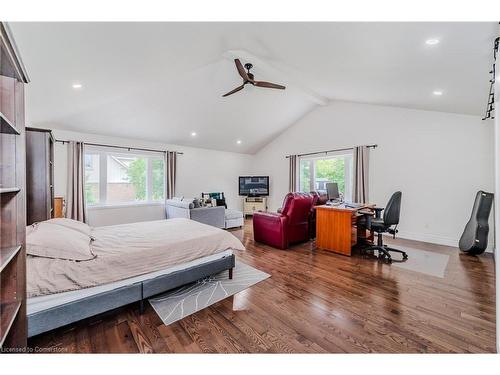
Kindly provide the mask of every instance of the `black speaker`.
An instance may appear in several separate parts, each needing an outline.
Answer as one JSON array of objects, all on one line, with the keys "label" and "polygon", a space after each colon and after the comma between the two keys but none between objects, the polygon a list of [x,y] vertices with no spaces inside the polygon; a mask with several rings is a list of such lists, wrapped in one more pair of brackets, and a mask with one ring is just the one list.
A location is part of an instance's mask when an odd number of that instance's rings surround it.
[{"label": "black speaker", "polygon": [[487,249],[489,228],[488,221],[492,206],[494,195],[493,193],[489,193],[482,191],[478,191],[475,200],[471,216],[459,241],[459,247],[462,251],[472,255],[482,254]]}]

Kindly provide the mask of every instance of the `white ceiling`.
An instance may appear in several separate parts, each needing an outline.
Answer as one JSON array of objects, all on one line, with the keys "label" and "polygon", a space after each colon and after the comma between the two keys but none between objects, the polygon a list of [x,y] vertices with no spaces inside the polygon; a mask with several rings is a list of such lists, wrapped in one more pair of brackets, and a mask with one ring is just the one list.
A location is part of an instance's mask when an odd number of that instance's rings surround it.
[{"label": "white ceiling", "polygon": [[[27,87],[27,118],[30,125],[149,140],[237,152],[254,153],[306,113],[330,100],[344,100],[482,116],[486,103],[493,42],[497,25],[493,23],[9,23],[32,82]],[[286,91],[249,87],[227,98],[220,96],[242,83],[231,60],[236,56],[253,63],[256,79],[287,85]],[[434,46],[424,44],[428,38],[438,38],[440,43]],[[75,81],[83,84],[81,91],[71,88]],[[444,92],[439,98],[431,94],[436,88]],[[198,132],[196,137],[189,136],[192,131]]]}]

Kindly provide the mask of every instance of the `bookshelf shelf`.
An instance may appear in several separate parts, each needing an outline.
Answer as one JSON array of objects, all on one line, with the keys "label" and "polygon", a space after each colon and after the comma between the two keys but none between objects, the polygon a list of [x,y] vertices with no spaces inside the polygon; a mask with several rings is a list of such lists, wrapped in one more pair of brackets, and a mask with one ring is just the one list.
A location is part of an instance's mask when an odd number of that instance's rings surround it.
[{"label": "bookshelf shelf", "polygon": [[14,126],[2,112],[0,112],[0,133],[5,134],[11,134],[20,135],[20,133],[18,129]]},{"label": "bookshelf shelf", "polygon": [[12,187],[8,188],[0,188],[0,194],[9,194],[16,193],[20,192],[21,189],[17,187]]},{"label": "bookshelf shelf", "polygon": [[21,302],[11,302],[9,303],[1,303],[0,306],[0,348],[2,348],[6,338],[14,322],[21,307]]},{"label": "bookshelf shelf", "polygon": [[0,248],[0,272],[12,261],[21,249],[23,247],[20,245],[18,246]]}]

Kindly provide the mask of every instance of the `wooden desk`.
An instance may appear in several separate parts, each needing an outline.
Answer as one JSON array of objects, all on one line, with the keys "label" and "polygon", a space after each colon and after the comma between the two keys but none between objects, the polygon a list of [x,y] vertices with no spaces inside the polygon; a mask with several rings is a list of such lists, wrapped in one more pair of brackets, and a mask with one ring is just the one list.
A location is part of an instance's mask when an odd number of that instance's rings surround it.
[{"label": "wooden desk", "polygon": [[350,256],[352,247],[358,243],[358,237],[363,238],[367,237],[366,233],[358,232],[357,223],[358,218],[363,215],[358,213],[359,210],[376,207],[372,204],[367,204],[361,207],[357,208],[344,207],[344,205],[334,206],[324,205],[316,207],[316,246],[323,249]]}]

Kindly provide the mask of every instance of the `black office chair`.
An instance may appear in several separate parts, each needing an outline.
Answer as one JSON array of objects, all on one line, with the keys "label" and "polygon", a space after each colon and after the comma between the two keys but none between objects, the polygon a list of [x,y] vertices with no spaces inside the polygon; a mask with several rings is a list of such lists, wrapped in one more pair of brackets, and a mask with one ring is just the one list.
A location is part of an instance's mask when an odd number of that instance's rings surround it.
[{"label": "black office chair", "polygon": [[[377,233],[377,245],[370,246],[364,249],[364,252],[371,250],[374,251],[378,251],[378,258],[381,260],[387,260],[388,264],[392,262],[390,251],[402,254],[404,260],[408,259],[408,255],[404,251],[388,247],[389,246],[383,244],[382,233],[389,233],[394,236],[398,232],[397,227],[399,223],[401,202],[402,193],[399,191],[393,194],[385,208],[380,208],[378,207],[374,208],[375,212],[375,218],[367,218],[366,225],[367,229],[372,230]],[[382,218],[381,216],[381,212],[385,210]]]}]

